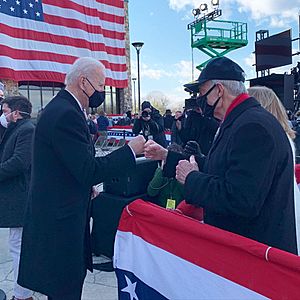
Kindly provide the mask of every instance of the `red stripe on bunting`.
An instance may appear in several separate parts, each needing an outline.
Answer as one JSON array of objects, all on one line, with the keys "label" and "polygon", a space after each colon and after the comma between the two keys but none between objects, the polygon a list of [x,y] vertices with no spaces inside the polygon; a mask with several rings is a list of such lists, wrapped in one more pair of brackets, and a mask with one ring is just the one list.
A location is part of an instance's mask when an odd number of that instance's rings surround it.
[{"label": "red stripe on bunting", "polygon": [[137,200],[128,206],[130,214],[124,209],[119,225],[119,230],[132,233],[150,243],[160,248],[203,268],[259,293],[272,299],[297,299],[299,296],[300,278],[299,274],[300,270],[300,258],[294,255],[274,248],[269,249],[269,261],[265,260],[265,256],[268,246],[240,236],[208,225],[202,224],[197,221],[143,201]]}]

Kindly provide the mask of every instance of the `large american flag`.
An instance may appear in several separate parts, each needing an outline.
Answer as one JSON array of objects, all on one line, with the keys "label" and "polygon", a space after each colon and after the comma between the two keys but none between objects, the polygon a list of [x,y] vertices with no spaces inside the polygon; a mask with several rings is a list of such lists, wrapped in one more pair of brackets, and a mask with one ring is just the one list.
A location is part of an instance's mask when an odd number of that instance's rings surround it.
[{"label": "large american flag", "polygon": [[125,21],[124,0],[0,0],[0,78],[18,81],[45,81],[64,82],[65,75],[76,58],[86,56],[93,57],[99,60],[105,65],[107,78],[106,85],[122,88],[127,86],[127,77],[125,47]]}]

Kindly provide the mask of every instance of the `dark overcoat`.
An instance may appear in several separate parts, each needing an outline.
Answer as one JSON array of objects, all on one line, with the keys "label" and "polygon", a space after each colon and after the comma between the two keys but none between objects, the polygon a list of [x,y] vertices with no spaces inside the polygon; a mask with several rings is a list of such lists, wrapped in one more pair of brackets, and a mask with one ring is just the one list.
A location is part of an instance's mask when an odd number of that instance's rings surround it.
[{"label": "dark overcoat", "polygon": [[214,142],[206,160],[203,172],[193,172],[188,175],[185,185],[185,194],[187,202],[204,208],[204,222],[258,241],[293,253],[297,253],[295,223],[293,184],[294,169],[292,151],[287,136],[279,122],[254,99],[249,98],[231,111],[221,126],[219,133]]},{"label": "dark overcoat", "polygon": [[28,208],[26,212],[25,224],[23,234],[22,248],[18,281],[20,285],[53,297],[60,297],[66,294],[70,294],[81,285],[87,269],[92,270],[92,258],[90,244],[90,231],[89,227],[90,215],[90,198],[92,186],[113,176],[117,173],[121,174],[135,165],[135,159],[131,149],[127,145],[104,157],[94,158],[94,149],[85,117],[77,102],[67,90],[61,90],[46,107],[41,115],[36,127],[33,146],[32,177],[29,194]]},{"label": "dark overcoat", "polygon": [[[155,111],[154,109],[154,113],[151,113],[151,119],[148,121],[143,120],[141,116],[139,119],[134,120],[134,124],[132,130],[133,133],[137,135],[141,132],[147,141],[149,135],[153,136],[153,140],[165,148],[167,147],[167,143],[166,138],[164,131],[164,127],[163,118],[156,109]],[[147,135],[146,134],[147,131],[149,131]]]},{"label": "dark overcoat", "polygon": [[22,227],[23,223],[25,207],[28,196],[28,189],[30,177],[31,156],[32,148],[32,139],[34,131],[34,125],[30,119],[20,119],[16,122],[10,123],[3,136],[0,143],[0,227],[5,228]]}]

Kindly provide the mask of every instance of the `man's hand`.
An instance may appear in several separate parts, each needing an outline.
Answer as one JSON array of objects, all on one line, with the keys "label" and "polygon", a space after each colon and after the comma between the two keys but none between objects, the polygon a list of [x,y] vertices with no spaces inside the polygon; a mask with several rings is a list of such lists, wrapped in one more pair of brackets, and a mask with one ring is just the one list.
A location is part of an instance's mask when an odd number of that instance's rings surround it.
[{"label": "man's hand", "polygon": [[138,135],[140,136],[137,136],[128,143],[128,144],[131,148],[134,151],[135,155],[142,154],[144,150],[144,146],[146,141],[144,137],[142,135]]},{"label": "man's hand", "polygon": [[144,149],[145,157],[154,160],[166,160],[168,150],[164,148],[163,147],[152,140],[148,140],[145,145]]},{"label": "man's hand", "polygon": [[176,178],[180,183],[184,184],[188,175],[193,171],[199,171],[199,169],[196,161],[194,156],[190,156],[190,161],[184,160],[180,160],[176,168]]}]

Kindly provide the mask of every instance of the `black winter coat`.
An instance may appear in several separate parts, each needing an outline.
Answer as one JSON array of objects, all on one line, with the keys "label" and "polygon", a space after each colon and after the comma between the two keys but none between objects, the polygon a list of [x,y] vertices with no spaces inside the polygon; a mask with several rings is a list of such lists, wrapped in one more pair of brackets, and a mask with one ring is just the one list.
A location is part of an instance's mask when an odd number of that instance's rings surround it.
[{"label": "black winter coat", "polygon": [[78,104],[68,91],[62,89],[45,108],[37,124],[33,145],[32,177],[23,233],[22,248],[18,281],[20,285],[53,297],[61,297],[65,294],[69,294],[80,287],[87,269],[92,270],[92,261],[89,224],[90,218],[90,205],[91,187],[96,184],[115,175],[124,173],[129,169],[135,166],[135,158],[129,146],[125,146],[104,157],[94,157],[94,149],[85,117]]},{"label": "black winter coat", "polygon": [[164,131],[164,127],[163,118],[159,113],[155,111],[154,113],[151,113],[151,119],[148,121],[143,120],[142,117],[134,121],[134,126],[133,124],[132,132],[137,135],[141,132],[147,141],[150,134],[152,136],[154,141],[162,146],[166,148],[167,147],[167,143]]},{"label": "black winter coat", "polygon": [[27,202],[28,194],[28,189],[30,177],[31,156],[32,148],[32,139],[34,131],[34,125],[30,119],[21,119],[14,123],[10,123],[4,134],[0,143],[0,227],[4,228],[21,227],[23,226],[25,206]]},{"label": "black winter coat", "polygon": [[193,140],[197,142],[200,146],[201,151],[205,156],[209,152],[217,130],[219,126],[219,122],[215,119],[206,117],[194,111],[191,111],[187,118],[186,118],[182,128],[179,132],[180,138],[184,145],[189,141]]},{"label": "black winter coat", "polygon": [[185,194],[187,203],[193,204],[204,208],[204,222],[258,241],[277,248],[293,253],[297,253],[296,240],[293,183],[294,172],[292,151],[287,136],[278,121],[253,98],[249,98],[231,111],[221,126],[218,134],[206,159],[203,172],[193,172],[188,175],[185,185]]}]

